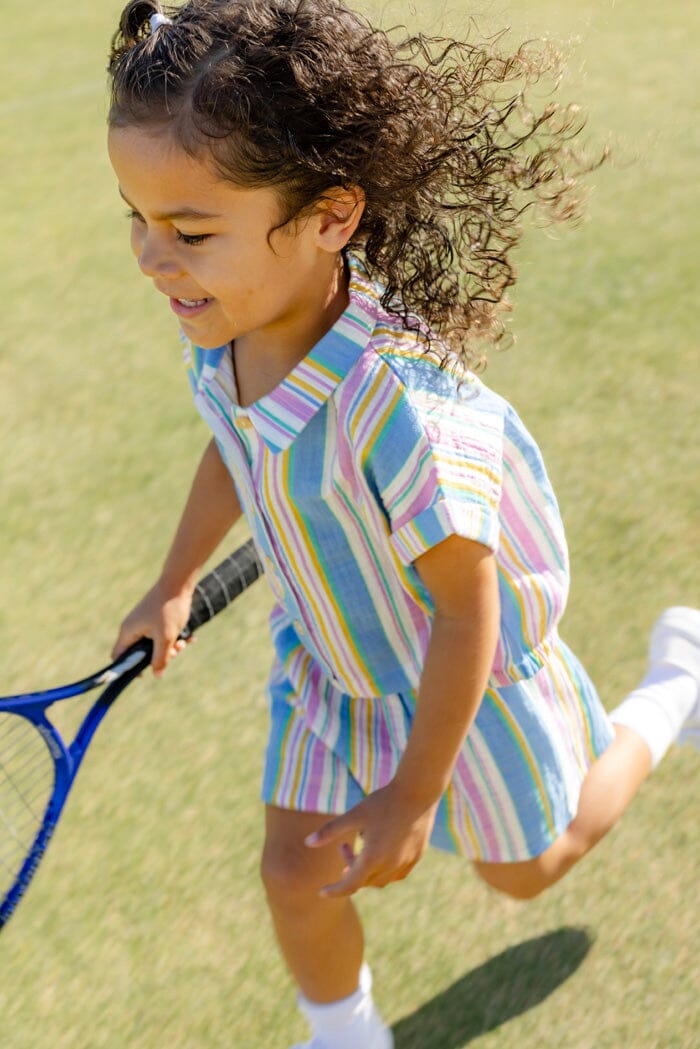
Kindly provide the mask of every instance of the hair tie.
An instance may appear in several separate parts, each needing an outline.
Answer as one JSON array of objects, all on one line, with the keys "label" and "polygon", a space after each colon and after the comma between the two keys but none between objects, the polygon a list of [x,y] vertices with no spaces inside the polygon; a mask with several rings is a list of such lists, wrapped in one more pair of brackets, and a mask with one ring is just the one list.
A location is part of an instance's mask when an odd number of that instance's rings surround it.
[{"label": "hair tie", "polygon": [[161,26],[173,24],[171,19],[159,12],[156,12],[150,16],[151,34],[154,34]]}]

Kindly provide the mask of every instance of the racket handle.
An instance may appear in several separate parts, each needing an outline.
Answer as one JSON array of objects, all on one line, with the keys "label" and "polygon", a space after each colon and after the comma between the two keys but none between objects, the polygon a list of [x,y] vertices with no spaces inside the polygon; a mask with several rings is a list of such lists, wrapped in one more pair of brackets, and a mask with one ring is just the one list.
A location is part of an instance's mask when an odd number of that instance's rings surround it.
[{"label": "racket handle", "polygon": [[263,572],[263,568],[255,548],[253,540],[249,539],[202,579],[195,588],[189,620],[181,636],[185,639],[198,628],[212,618],[260,577]]}]

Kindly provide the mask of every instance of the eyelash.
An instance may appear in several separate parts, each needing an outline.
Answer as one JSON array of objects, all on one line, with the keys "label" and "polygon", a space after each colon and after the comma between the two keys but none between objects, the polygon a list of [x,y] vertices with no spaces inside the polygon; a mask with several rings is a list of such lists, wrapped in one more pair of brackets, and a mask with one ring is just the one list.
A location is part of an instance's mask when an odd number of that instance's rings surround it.
[{"label": "eyelash", "polygon": [[[188,235],[176,229],[176,239],[181,242],[189,246],[199,246],[209,238],[212,234]],[[142,216],[136,211],[131,209],[126,212],[126,217],[131,221],[136,221],[143,222]]]},{"label": "eyelash", "polygon": [[201,244],[209,238],[210,234],[206,235],[205,234],[195,235],[188,235],[176,230],[176,239],[189,246],[196,246]]}]

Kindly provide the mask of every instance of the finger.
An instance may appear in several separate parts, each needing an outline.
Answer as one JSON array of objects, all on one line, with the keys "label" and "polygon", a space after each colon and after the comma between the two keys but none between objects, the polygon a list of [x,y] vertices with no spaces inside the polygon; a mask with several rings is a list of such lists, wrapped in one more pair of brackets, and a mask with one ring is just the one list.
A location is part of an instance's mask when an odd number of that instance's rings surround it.
[{"label": "finger", "polygon": [[356,817],[351,813],[330,820],[315,832],[305,839],[305,843],[308,847],[315,848],[322,847],[342,839],[346,843],[352,841],[361,830],[361,826]]},{"label": "finger", "polygon": [[121,628],[111,653],[111,657],[114,661],[119,658],[129,646],[139,639],[139,635],[135,635],[132,631],[127,631]]},{"label": "finger", "polygon": [[371,884],[373,875],[371,869],[370,863],[364,859],[364,853],[361,853],[349,867],[344,871],[343,875],[337,882],[324,886],[320,891],[320,895],[325,898],[331,898],[346,897],[352,895],[360,889]]},{"label": "finger", "polygon": [[331,884],[324,885],[321,890],[321,896],[351,896],[360,889],[364,889],[385,877],[391,880],[391,874],[387,872],[382,862],[372,855],[372,851],[365,848],[353,858],[352,862],[345,867],[340,878]]},{"label": "finger", "polygon": [[343,842],[341,846],[341,851],[347,870],[351,867],[355,861],[356,857],[353,847],[348,842]]},{"label": "finger", "polygon": [[380,889],[387,887],[391,884],[405,880],[414,868],[418,861],[412,861],[394,869],[378,869],[367,877],[363,886],[366,887]]},{"label": "finger", "polygon": [[175,658],[178,654],[186,648],[188,643],[185,639],[178,638],[168,650],[168,661]]},{"label": "finger", "polygon": [[151,661],[151,666],[154,674],[158,679],[162,676],[166,668],[170,658],[173,641],[172,639],[161,638],[153,639],[153,653]]}]

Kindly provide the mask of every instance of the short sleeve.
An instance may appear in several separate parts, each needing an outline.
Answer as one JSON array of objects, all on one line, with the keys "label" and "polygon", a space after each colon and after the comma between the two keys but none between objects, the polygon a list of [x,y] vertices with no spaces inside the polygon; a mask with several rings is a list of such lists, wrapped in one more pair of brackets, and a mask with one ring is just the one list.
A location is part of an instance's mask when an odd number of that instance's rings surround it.
[{"label": "short sleeve", "polygon": [[504,424],[498,401],[476,380],[463,383],[428,363],[413,368],[408,379],[400,375],[394,406],[372,460],[373,478],[390,523],[392,545],[402,562],[408,564],[451,535],[458,535],[483,544],[495,552],[498,548]]}]

